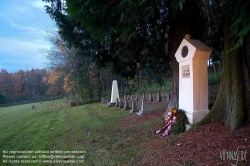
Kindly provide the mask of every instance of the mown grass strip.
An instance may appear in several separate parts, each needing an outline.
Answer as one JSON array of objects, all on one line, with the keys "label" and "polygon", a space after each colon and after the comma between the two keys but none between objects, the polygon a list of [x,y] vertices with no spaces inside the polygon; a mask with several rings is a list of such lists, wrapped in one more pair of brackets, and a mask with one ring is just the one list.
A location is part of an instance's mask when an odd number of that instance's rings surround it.
[{"label": "mown grass strip", "polygon": [[[65,106],[63,100],[55,100],[46,102],[29,104],[7,107],[0,110],[0,127],[1,131],[0,136],[0,151],[5,150],[31,150],[35,151],[40,150],[60,150],[64,151],[69,150],[79,150],[86,151],[85,162],[86,165],[111,165],[126,164],[135,161],[143,155],[143,153],[140,148],[144,145],[147,140],[151,139],[153,131],[145,129],[147,128],[152,128],[157,123],[159,123],[159,119],[137,123],[131,126],[124,124],[123,119],[133,115],[126,111],[118,108],[108,107],[100,103],[89,104],[73,107]],[[33,104],[35,105],[35,109],[30,109]],[[152,108],[157,108],[155,104]]]}]

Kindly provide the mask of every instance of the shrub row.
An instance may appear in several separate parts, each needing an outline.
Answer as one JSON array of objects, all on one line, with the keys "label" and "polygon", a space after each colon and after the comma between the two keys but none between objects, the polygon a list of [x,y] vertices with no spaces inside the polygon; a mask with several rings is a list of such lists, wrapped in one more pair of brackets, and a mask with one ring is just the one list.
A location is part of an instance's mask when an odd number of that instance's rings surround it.
[{"label": "shrub row", "polygon": [[82,99],[70,100],[69,100],[65,98],[66,102],[67,103],[68,103],[70,107],[79,106],[79,105],[83,105],[87,104],[100,102],[101,98],[99,97],[95,98]]},{"label": "shrub row", "polygon": [[49,101],[64,98],[61,96],[52,96],[54,97],[43,98],[39,100],[32,100],[26,101],[16,102],[5,104],[0,104],[0,107],[14,106],[17,105],[27,104],[36,102]]}]

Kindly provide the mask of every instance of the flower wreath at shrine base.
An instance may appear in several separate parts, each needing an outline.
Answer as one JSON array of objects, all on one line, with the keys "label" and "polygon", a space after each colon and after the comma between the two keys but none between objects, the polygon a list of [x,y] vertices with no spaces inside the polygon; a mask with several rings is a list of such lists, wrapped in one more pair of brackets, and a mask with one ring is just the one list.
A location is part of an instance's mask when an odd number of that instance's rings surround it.
[{"label": "flower wreath at shrine base", "polygon": [[162,135],[162,136],[173,135],[181,133],[185,131],[186,129],[186,124],[189,124],[188,119],[184,111],[180,109],[169,108],[171,109],[165,117],[165,123],[163,127],[156,131],[154,132],[157,134],[161,133],[163,130],[164,132]]}]

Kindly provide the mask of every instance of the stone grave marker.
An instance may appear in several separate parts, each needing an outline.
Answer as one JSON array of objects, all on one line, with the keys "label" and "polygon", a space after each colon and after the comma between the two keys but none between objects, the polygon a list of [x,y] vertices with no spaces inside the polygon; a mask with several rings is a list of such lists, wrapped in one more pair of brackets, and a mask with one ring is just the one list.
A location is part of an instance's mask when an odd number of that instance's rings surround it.
[{"label": "stone grave marker", "polygon": [[153,101],[153,97],[151,92],[149,95],[149,101]]},{"label": "stone grave marker", "polygon": [[133,100],[133,95],[131,95],[130,98],[130,100]]},{"label": "stone grave marker", "polygon": [[[122,99],[120,99],[119,104],[119,108],[122,109],[123,108],[123,104]],[[125,100],[126,100],[126,99],[125,98]]]},{"label": "stone grave marker", "polygon": [[[145,98],[145,95],[143,92],[142,99]],[[145,99],[145,100],[146,100],[147,99]]]},{"label": "stone grave marker", "polygon": [[108,107],[113,106],[115,106],[115,103],[111,104],[110,103],[110,102],[107,98],[106,100],[106,104]]},{"label": "stone grave marker", "polygon": [[119,107],[119,100],[120,99],[116,98],[116,102],[115,107]]},{"label": "stone grave marker", "polygon": [[140,99],[138,99],[138,94],[136,94],[136,98],[135,96],[136,101]]},{"label": "stone grave marker", "polygon": [[108,107],[113,106],[115,106],[116,102],[116,99],[117,97],[119,101],[120,98],[119,97],[118,85],[116,80],[113,80],[112,84],[111,99],[109,103],[107,105]]},{"label": "stone grave marker", "polygon": [[125,99],[124,108],[122,109],[127,110],[129,109],[129,104],[127,99]]},{"label": "stone grave marker", "polygon": [[129,100],[129,94],[128,94],[126,99]]},{"label": "stone grave marker", "polygon": [[139,111],[136,105],[136,99],[133,99],[132,102],[132,110],[131,108],[130,113],[137,112]]},{"label": "stone grave marker", "polygon": [[162,101],[161,94],[159,92],[157,95],[157,102],[161,102]]},{"label": "stone grave marker", "polygon": [[141,115],[149,113],[149,111],[147,105],[146,100],[144,97],[142,100],[141,109],[137,114],[137,115]]}]

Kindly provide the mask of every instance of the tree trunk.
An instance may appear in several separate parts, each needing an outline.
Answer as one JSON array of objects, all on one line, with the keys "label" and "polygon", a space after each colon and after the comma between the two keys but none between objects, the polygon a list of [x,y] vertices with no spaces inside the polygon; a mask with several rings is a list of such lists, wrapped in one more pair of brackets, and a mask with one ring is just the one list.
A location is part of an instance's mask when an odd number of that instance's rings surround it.
[{"label": "tree trunk", "polygon": [[180,44],[187,32],[186,31],[187,28],[183,26],[176,25],[171,27],[174,27],[170,29],[170,38],[171,44],[170,42],[172,61],[172,90],[170,94],[170,99],[168,103],[166,112],[164,113],[164,117],[170,109],[171,108],[178,108],[179,90],[179,64],[176,59],[175,56],[175,54]]},{"label": "tree trunk", "polygon": [[236,44],[237,39],[234,37],[229,37],[230,30],[226,20],[226,25],[224,41],[224,55],[222,73],[222,77],[218,94],[214,105],[211,110],[208,114],[199,124],[207,123],[213,121],[221,121],[219,120],[225,121],[226,126],[229,126],[230,130],[235,130],[239,128],[243,125],[246,111],[246,83],[244,75],[243,66],[243,61],[245,54],[243,54],[242,48],[237,49],[239,50],[229,52],[227,51],[231,48]]},{"label": "tree trunk", "polygon": [[250,35],[248,35],[245,42],[246,42],[245,47],[246,55],[244,60],[243,61],[244,72],[246,84],[246,97],[247,101],[246,106],[247,106],[246,111],[246,117],[247,121],[250,121],[250,49],[249,45],[250,41]]},{"label": "tree trunk", "polygon": [[172,89],[169,103],[168,104],[166,112],[164,115],[164,117],[171,107],[173,107],[178,108],[179,88],[179,65],[177,61],[176,62],[175,54],[181,42],[185,36],[186,34],[190,34],[191,38],[198,39],[204,33],[205,25],[204,26],[205,20],[204,21],[202,17],[200,17],[200,12],[198,7],[196,3],[190,1],[184,5],[186,6],[180,11],[175,11],[175,9],[171,9],[172,14],[173,14],[170,18],[170,50],[172,58]]}]

